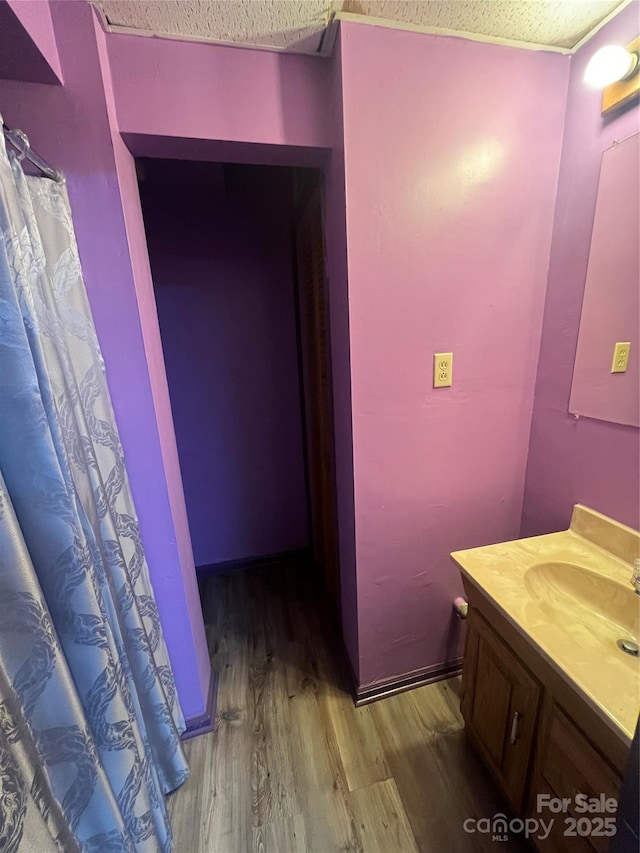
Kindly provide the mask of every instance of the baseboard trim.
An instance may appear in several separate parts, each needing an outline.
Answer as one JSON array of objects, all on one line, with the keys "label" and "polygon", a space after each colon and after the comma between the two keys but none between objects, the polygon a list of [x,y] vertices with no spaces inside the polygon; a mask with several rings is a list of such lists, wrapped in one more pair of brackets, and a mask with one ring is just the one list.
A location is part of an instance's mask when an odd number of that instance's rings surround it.
[{"label": "baseboard trim", "polygon": [[462,671],[462,657],[453,661],[437,664],[414,672],[409,675],[391,679],[364,687],[356,686],[354,692],[355,703],[357,707],[394,695],[457,675]]},{"label": "baseboard trim", "polygon": [[217,701],[218,679],[217,675],[212,668],[211,673],[205,712],[201,715],[189,718],[185,720],[186,726],[185,730],[181,737],[182,742],[186,740],[215,731],[216,727],[216,711]]},{"label": "baseboard trim", "polygon": [[263,566],[271,565],[285,560],[289,561],[306,560],[309,556],[309,550],[305,548],[288,551],[257,557],[250,557],[196,566],[196,574],[199,579],[212,575],[241,570],[253,569]]}]

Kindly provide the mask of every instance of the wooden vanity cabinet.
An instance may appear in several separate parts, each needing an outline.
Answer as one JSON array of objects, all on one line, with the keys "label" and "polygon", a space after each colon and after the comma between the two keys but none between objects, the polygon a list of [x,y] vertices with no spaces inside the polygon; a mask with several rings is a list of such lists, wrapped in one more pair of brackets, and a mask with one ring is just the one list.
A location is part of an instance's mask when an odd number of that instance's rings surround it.
[{"label": "wooden vanity cabinet", "polygon": [[544,793],[554,798],[567,798],[573,803],[578,792],[593,798],[603,796],[618,800],[629,750],[606,724],[531,645],[471,583],[464,583],[469,602],[462,689],[461,709],[469,739],[482,757],[517,816],[555,818],[552,832],[546,840],[531,839],[542,853],[606,853],[611,839],[607,835],[565,836],[565,818],[595,817],[580,814],[570,805],[567,814],[537,813],[537,796]]},{"label": "wooden vanity cabinet", "polygon": [[461,709],[469,735],[489,766],[514,810],[521,811],[528,774],[533,740],[542,688],[527,669],[499,638],[478,612],[471,611],[468,618]]}]

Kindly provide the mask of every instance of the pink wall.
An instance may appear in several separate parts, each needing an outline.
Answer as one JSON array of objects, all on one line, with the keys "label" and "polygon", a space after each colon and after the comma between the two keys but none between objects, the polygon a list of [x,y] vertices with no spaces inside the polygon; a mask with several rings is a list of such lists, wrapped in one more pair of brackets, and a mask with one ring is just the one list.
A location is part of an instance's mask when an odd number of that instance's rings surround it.
[{"label": "pink wall", "polygon": [[[353,24],[342,25],[342,48],[355,492],[360,685],[364,686],[409,674],[436,670],[461,655],[460,636],[451,620],[451,602],[461,589],[448,555],[451,550],[508,539],[518,535],[561,141],[569,60],[563,56]],[[452,389],[431,389],[433,352],[454,351],[454,383]]]},{"label": "pink wall", "polygon": [[259,167],[232,167],[167,160],[146,160],[140,190],[195,562],[199,566],[305,548],[308,543],[304,462],[293,274],[291,182],[288,170]]},{"label": "pink wall", "polygon": [[50,82],[63,81],[62,70],[55,35],[49,0],[8,0],[8,4],[29,35],[55,76]]},{"label": "pink wall", "polygon": [[[8,124],[26,130],[36,151],[65,172],[81,259],[127,463],[143,539],[182,707],[187,718],[203,713],[209,676],[208,656],[192,563],[192,589],[188,573],[182,574],[160,448],[158,423],[154,406],[134,284],[128,238],[125,223],[91,9],[86,3],[54,2],[50,8],[65,82],[65,86],[0,81],[0,108]],[[204,673],[199,665],[203,658],[208,667]]]},{"label": "pink wall", "polygon": [[581,502],[634,527],[639,524],[640,466],[640,442],[638,429],[586,418],[577,419],[567,412],[589,255],[602,153],[616,140],[625,139],[640,129],[640,118],[638,105],[604,120],[600,114],[601,93],[586,86],[583,80],[586,64],[598,48],[609,43],[626,44],[638,35],[639,4],[634,2],[608,24],[572,58],[561,166],[558,189],[528,463],[522,524],[523,535],[532,535],[568,527],[573,504]]},{"label": "pink wall", "polygon": [[213,45],[112,34],[107,39],[119,129],[123,133],[141,133],[147,135],[323,148],[332,147],[332,127],[327,118],[327,99],[330,80],[330,63],[319,58],[222,47]]}]

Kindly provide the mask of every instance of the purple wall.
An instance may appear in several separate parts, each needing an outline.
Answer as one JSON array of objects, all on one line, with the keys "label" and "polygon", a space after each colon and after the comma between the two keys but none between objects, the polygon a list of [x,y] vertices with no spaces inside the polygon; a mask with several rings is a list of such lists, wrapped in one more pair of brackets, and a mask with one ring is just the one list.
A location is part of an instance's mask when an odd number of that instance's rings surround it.
[{"label": "purple wall", "polygon": [[[334,416],[336,444],[342,595],[343,633],[353,668],[357,671],[357,639],[350,390],[344,182],[341,83],[339,61],[221,47],[108,34],[104,39],[109,58],[102,66],[112,81],[113,109],[120,132],[137,155],[234,161],[287,165],[324,165],[326,185],[327,264],[330,271],[330,320],[332,331],[332,365],[336,403]],[[162,355],[158,355],[159,329],[149,280],[146,248],[138,233],[132,251],[132,264],[141,268],[135,287],[148,293],[139,309],[140,323],[156,343],[149,353],[150,374],[161,382],[164,373]],[[158,420],[160,437],[171,441],[173,434],[165,400]],[[122,190],[125,209],[135,217],[138,195],[130,180],[128,190]],[[185,515],[174,529],[182,541],[189,538]],[[183,493],[174,481],[168,493]],[[161,388],[153,397],[164,402],[164,392]],[[176,466],[170,459],[164,470],[172,472]],[[113,138],[118,155],[120,139]]]},{"label": "purple wall", "polygon": [[337,519],[341,592],[342,634],[354,679],[359,682],[357,577],[356,573],[352,406],[351,392],[348,269],[346,222],[346,189],[345,185],[341,34],[339,32],[334,48],[330,68],[330,88],[327,114],[332,130],[332,153],[325,168],[324,203],[324,231],[328,281],[335,450]]},{"label": "purple wall", "polygon": [[224,167],[213,164],[148,159],[140,189],[193,549],[196,566],[305,548],[307,544],[306,500],[292,263],[290,174],[287,170],[258,167]]},{"label": "purple wall", "polygon": [[[636,7],[626,10],[571,61],[571,88],[559,190],[555,199],[570,59],[565,56],[345,23],[332,61],[112,34],[90,33],[91,11],[83,3],[61,3],[51,6],[66,87],[0,84],[0,107],[9,122],[26,128],[43,154],[67,170],[80,248],[114,399],[158,601],[186,715],[201,701],[207,665],[181,481],[134,167],[121,135],[143,155],[148,144],[165,155],[188,157],[185,145],[206,158],[220,144],[231,158],[233,145],[262,162],[324,153],[338,489],[344,635],[360,686],[439,668],[459,655],[459,637],[450,620],[450,601],[460,590],[448,551],[518,536],[527,453],[530,449],[523,528],[535,532],[566,526],[572,504],[579,499],[625,521],[637,520],[638,431],[568,416],[567,409],[601,152],[636,129],[637,109],[604,124],[599,115],[599,94],[585,90],[580,82],[587,58],[605,39],[627,41],[635,35]],[[453,389],[431,389],[431,354],[451,348],[455,352]],[[529,432],[547,272],[549,280],[531,443]],[[554,208],[555,228],[548,270]]]},{"label": "purple wall", "polygon": [[193,566],[191,584],[188,572],[182,575],[160,447],[158,420],[154,409],[147,360],[141,328],[122,198],[115,160],[92,12],[87,3],[53,2],[50,7],[65,85],[55,86],[31,83],[0,82],[0,109],[9,125],[25,129],[35,149],[66,174],[80,255],[124,450],[143,540],[182,706],[186,717],[196,717],[204,711],[210,669],[203,670],[201,660],[209,661]]},{"label": "purple wall", "polygon": [[[569,408],[574,413],[615,423],[640,427],[640,133],[636,133],[603,153],[580,324]],[[622,373],[610,373],[615,342],[630,342],[630,350],[627,369]]]},{"label": "purple wall", "polygon": [[[216,710],[206,707],[210,692],[211,670],[187,521],[187,516],[160,337],[134,160],[117,130],[113,90],[106,50],[106,36],[95,14],[94,26],[99,54],[118,184],[131,265],[133,290],[135,318],[140,330],[142,350],[125,349],[124,353],[149,382],[150,399],[140,414],[145,418],[153,418],[157,431],[157,443],[149,447],[144,431],[134,430],[130,441],[138,452],[149,453],[146,476],[138,484],[148,516],[149,540],[146,553],[153,567],[154,588],[170,655],[173,651],[174,670],[179,669],[182,673],[177,683],[179,693],[183,682],[182,704],[194,709],[184,716],[194,719],[205,711],[212,713]],[[181,603],[176,618],[175,602]]]},{"label": "purple wall", "polygon": [[522,535],[533,535],[568,527],[573,504],[580,502],[635,527],[639,524],[640,465],[638,428],[571,416],[568,408],[595,209],[602,154],[616,140],[622,140],[637,132],[640,126],[638,106],[604,120],[600,114],[601,93],[586,86],[583,80],[586,65],[595,51],[609,43],[626,44],[638,35],[639,4],[634,2],[607,25],[571,59],[571,71],[544,317],[526,481],[522,526]]},{"label": "purple wall", "polygon": [[[354,24],[343,24],[341,45],[344,113],[359,641],[360,684],[364,686],[412,673],[427,672],[457,658],[462,650],[451,620],[451,603],[461,587],[448,555],[453,550],[517,537],[519,531],[526,459],[560,152],[569,61],[565,56]],[[453,388],[435,391],[431,386],[433,352],[454,351]]]},{"label": "purple wall", "polygon": [[[336,62],[316,58],[224,48],[219,46],[98,33],[98,41],[103,47],[101,62],[105,77],[118,175],[133,270],[138,320],[142,330],[160,446],[153,454],[154,465],[163,466],[162,486],[167,486],[172,518],[166,529],[176,542],[190,608],[195,606],[193,587],[188,584],[192,563],[190,542],[157,318],[132,157],[123,146],[123,139],[140,155],[233,161],[235,149],[240,160],[288,165],[335,162],[334,152],[327,154],[336,141],[333,102],[330,96]],[[355,633],[355,602],[352,587],[342,601],[346,637]],[[337,441],[344,445],[340,458],[349,469],[351,455],[350,428],[336,421]],[[348,384],[348,343],[342,343],[333,359],[334,368]],[[346,305],[345,278],[334,278],[333,294]],[[340,518],[341,538],[353,530],[353,515]],[[337,497],[343,514],[348,514],[352,501]],[[353,483],[343,474],[339,481],[352,493]],[[170,607],[172,599],[156,589],[156,595]],[[197,647],[201,678],[204,657],[199,642]],[[163,570],[162,581],[170,582],[172,572]],[[335,181],[328,171],[328,192]]]}]

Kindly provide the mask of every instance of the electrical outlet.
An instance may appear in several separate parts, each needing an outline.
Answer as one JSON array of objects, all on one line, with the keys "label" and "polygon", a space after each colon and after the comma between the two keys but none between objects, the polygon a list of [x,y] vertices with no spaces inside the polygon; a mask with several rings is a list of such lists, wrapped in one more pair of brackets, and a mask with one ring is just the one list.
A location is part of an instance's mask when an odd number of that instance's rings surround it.
[{"label": "electrical outlet", "polygon": [[453,353],[434,353],[434,359],[433,388],[451,387],[452,383],[452,369]]},{"label": "electrical outlet", "polygon": [[615,344],[612,364],[611,369],[611,373],[622,373],[627,371],[630,346],[630,342],[619,342]]}]

